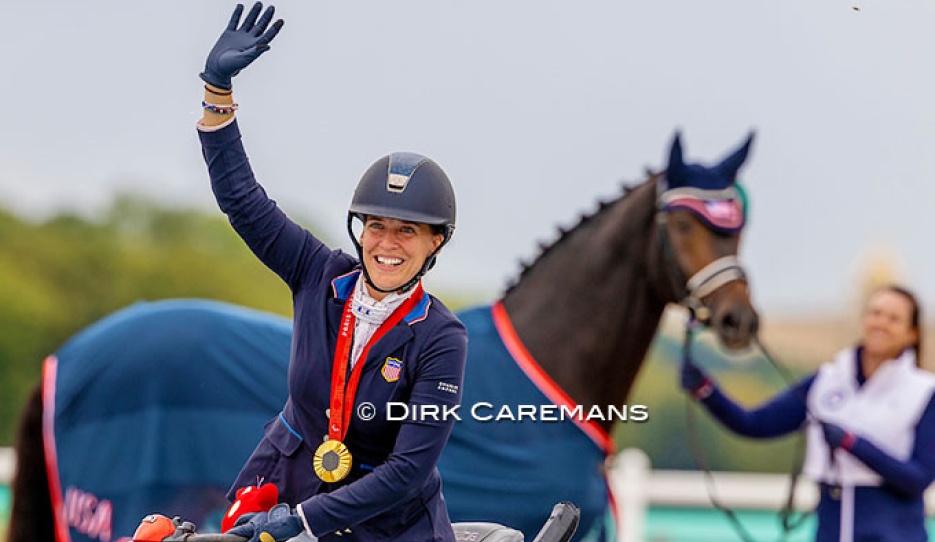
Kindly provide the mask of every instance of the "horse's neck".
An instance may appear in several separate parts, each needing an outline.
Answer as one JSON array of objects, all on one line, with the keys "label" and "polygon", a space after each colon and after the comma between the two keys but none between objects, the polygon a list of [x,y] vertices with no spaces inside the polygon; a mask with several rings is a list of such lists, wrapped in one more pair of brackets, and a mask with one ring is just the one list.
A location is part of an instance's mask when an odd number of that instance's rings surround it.
[{"label": "horse's neck", "polygon": [[545,252],[523,275],[520,280],[503,298],[504,305],[521,340],[545,371],[578,403],[587,407],[623,404],[654,335],[665,304],[651,281],[655,280],[648,261],[656,252],[650,245],[654,242],[655,192],[654,183],[647,182],[582,223]]}]

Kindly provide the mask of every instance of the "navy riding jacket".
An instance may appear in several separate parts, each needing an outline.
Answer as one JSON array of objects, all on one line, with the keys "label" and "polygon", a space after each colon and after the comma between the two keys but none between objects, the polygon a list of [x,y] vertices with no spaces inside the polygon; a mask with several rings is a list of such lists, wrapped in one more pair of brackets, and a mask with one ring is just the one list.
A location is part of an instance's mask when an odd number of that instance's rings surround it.
[{"label": "navy riding jacket", "polygon": [[[450,434],[455,418],[445,419],[441,412],[460,404],[467,340],[465,327],[441,302],[427,294],[403,319],[374,345],[365,360],[345,442],[353,457],[352,473],[337,483],[324,483],[313,471],[313,454],[328,433],[327,413],[336,340],[344,304],[360,277],[358,260],[342,251],[330,249],[312,234],[289,219],[254,179],[236,121],[218,130],[199,132],[216,199],[250,249],[292,289],[294,307],[293,340],[288,378],[289,396],[281,414],[266,424],[264,436],[233,485],[227,497],[233,499],[235,489],[262,481],[278,485],[281,501],[300,506],[313,533],[323,540],[357,540],[454,541],[436,464]],[[408,407],[393,406],[389,420],[387,403],[405,403]],[[402,421],[394,421],[407,411],[415,414]]]}]

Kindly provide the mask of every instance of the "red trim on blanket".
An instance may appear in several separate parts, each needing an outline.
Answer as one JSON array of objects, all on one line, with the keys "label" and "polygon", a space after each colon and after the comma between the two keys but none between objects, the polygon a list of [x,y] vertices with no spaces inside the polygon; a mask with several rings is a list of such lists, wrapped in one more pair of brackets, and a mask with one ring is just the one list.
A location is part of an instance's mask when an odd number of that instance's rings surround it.
[{"label": "red trim on blanket", "polygon": [[42,393],[43,411],[42,427],[46,469],[49,485],[54,522],[56,542],[70,542],[67,522],[65,521],[63,500],[57,459],[54,429],[56,380],[58,359],[54,356],[50,356],[45,359],[43,369]]},{"label": "red trim on blanket", "polygon": [[[517,334],[507,313],[501,301],[497,301],[491,308],[494,323],[503,342],[512,357],[532,382],[555,404],[573,410],[577,405],[573,399],[565,393],[542,368],[528,351]],[[614,452],[614,444],[608,433],[594,421],[580,420],[572,418],[575,423],[607,456]]]}]

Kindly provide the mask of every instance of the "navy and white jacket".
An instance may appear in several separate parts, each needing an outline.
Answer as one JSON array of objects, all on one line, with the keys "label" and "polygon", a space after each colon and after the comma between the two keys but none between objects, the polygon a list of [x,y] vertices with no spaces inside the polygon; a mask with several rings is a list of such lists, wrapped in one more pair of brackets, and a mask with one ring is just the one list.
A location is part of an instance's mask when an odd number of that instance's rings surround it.
[{"label": "navy and white jacket", "polygon": [[[423,406],[442,409],[460,404],[467,340],[465,327],[440,301],[428,295],[370,349],[362,373],[345,442],[353,456],[352,474],[337,483],[324,483],[313,473],[313,454],[328,433],[326,411],[329,407],[331,377],[336,338],[344,304],[360,276],[358,259],[338,250],[332,250],[285,215],[255,180],[235,121],[215,131],[200,130],[200,137],[216,200],[251,250],[291,288],[294,305],[293,341],[289,371],[289,397],[281,414],[266,425],[264,436],[233,485],[229,497],[237,488],[263,481],[277,484],[281,500],[296,506],[313,534],[323,540],[366,541],[400,540],[409,542],[454,541],[436,464],[450,434],[454,420],[437,419],[388,421],[387,402],[405,402],[413,412]],[[393,369],[401,362],[401,371],[383,371],[391,359]]]},{"label": "navy and white jacket", "polygon": [[[749,411],[742,409],[716,388],[703,402],[709,411],[730,429],[742,435],[758,438],[778,437],[805,427],[807,434],[807,449],[804,473],[819,484],[821,495],[817,511],[819,527],[815,539],[821,542],[884,541],[927,542],[923,496],[935,476],[935,376],[916,367],[914,353],[907,351],[897,359],[886,361],[869,380],[863,374],[860,361],[861,348],[843,350],[833,361],[822,366],[816,374],[806,378],[764,405]],[[850,450],[836,449],[833,457],[817,420],[834,423],[859,436]]]}]

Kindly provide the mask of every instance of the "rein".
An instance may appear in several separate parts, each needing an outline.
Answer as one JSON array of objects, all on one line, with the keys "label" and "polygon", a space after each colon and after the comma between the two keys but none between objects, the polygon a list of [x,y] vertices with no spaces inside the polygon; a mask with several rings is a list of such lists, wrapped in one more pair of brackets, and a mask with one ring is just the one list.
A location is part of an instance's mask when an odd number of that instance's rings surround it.
[{"label": "rein", "polygon": [[[689,398],[686,403],[686,415],[692,459],[698,469],[703,471],[709,498],[713,506],[724,514],[739,537],[745,542],[756,542],[741,522],[734,509],[724,504],[717,498],[713,474],[708,465],[705,453],[701,444],[696,423],[695,411],[692,407],[692,402]],[[779,513],[781,529],[778,541],[784,541],[791,531],[797,529],[812,512],[802,512],[796,518],[794,512],[794,496],[804,459],[804,435],[800,432],[792,467],[789,474],[790,479],[789,488],[784,504]],[[696,332],[704,327],[705,323],[698,319],[694,309],[687,307],[689,311],[689,319],[686,325],[682,353],[682,363],[694,363],[692,357],[692,346]],[[754,342],[764,357],[780,375],[787,387],[792,387],[792,376],[775,358],[760,340],[758,336],[754,336]],[[800,397],[809,416],[806,398]]]}]

